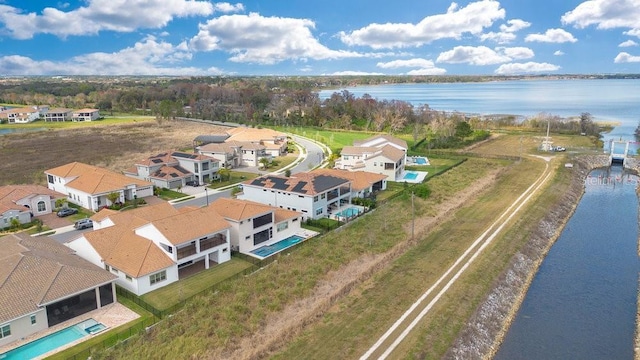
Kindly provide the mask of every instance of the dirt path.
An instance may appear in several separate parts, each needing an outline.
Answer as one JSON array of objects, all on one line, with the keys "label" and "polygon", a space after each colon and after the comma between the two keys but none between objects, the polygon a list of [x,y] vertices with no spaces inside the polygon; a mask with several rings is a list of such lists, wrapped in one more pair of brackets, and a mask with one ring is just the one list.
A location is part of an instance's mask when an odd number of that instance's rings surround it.
[{"label": "dirt path", "polygon": [[[412,244],[407,240],[397,245],[386,253],[375,255],[366,255],[355,260],[328,275],[325,281],[321,282],[309,297],[295,302],[287,307],[282,311],[270,317],[262,329],[243,339],[238,343],[233,351],[228,353],[212,352],[210,359],[256,359],[265,358],[288,344],[293,337],[301,333],[305,327],[317,321],[339,300],[345,297],[359,285],[407,251]],[[426,216],[416,219],[415,226],[416,237],[420,237],[429,229],[446,220],[458,209],[491,187],[499,176],[502,170],[498,169],[492,171],[450,199],[436,206],[435,216]],[[410,236],[411,223],[404,225],[408,240]]]}]

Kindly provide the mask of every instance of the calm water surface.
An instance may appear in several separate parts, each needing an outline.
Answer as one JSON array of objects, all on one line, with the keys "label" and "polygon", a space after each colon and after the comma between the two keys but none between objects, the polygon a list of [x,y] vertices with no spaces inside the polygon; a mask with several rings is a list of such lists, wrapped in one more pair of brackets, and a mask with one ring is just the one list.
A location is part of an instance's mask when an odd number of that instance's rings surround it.
[{"label": "calm water surface", "polygon": [[[468,83],[395,84],[391,85],[361,86],[343,88],[359,97],[366,94],[377,100],[399,100],[406,101],[416,106],[427,104],[432,109],[444,111],[457,111],[473,114],[509,114],[529,116],[545,113],[564,117],[577,116],[584,112],[590,113],[598,120],[618,121],[636,127],[640,118],[640,104],[639,100],[640,88],[640,80],[599,80],[529,80]],[[324,90],[319,93],[321,100],[330,97],[332,93],[341,90]]]},{"label": "calm water surface", "polygon": [[633,352],[639,263],[637,253],[638,225],[638,200],[634,191],[639,177],[632,175],[623,175],[621,167],[612,167],[611,171],[594,170],[587,179],[585,193],[573,216],[543,262],[495,359],[633,359]]}]

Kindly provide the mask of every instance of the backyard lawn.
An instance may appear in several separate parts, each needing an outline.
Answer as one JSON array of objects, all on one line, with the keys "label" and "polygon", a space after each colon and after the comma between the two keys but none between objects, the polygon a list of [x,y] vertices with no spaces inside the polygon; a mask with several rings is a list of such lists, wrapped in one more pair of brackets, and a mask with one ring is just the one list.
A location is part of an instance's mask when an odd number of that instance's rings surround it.
[{"label": "backyard lawn", "polygon": [[146,294],[142,296],[142,299],[159,310],[165,310],[199,293],[204,291],[252,266],[252,264],[244,260],[234,257],[229,261],[218,265],[208,270],[202,271],[196,274]]}]

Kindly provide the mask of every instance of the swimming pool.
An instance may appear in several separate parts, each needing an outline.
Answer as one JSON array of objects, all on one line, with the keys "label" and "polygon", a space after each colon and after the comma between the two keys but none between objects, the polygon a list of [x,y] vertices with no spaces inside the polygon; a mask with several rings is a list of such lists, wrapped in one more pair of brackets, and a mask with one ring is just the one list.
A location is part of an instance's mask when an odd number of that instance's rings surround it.
[{"label": "swimming pool", "polygon": [[406,172],[404,175],[403,179],[406,180],[414,180],[418,177],[418,173],[414,172]]},{"label": "swimming pool", "polygon": [[413,157],[414,163],[421,165],[428,165],[429,163],[427,159],[428,158],[420,157]]},{"label": "swimming pool", "polygon": [[359,215],[360,212],[359,209],[352,207],[353,208],[348,208],[337,213],[336,212],[336,216],[345,217],[351,217]]},{"label": "swimming pool", "polygon": [[294,235],[289,237],[270,245],[263,246],[255,250],[251,251],[251,253],[263,258],[265,258],[292,246],[305,239],[302,236]]},{"label": "swimming pool", "polygon": [[42,338],[33,341],[0,355],[0,360],[26,359],[30,359],[41,355],[89,335],[99,332],[107,328],[105,325],[93,319],[89,319],[80,323],[68,327],[48,335]]}]

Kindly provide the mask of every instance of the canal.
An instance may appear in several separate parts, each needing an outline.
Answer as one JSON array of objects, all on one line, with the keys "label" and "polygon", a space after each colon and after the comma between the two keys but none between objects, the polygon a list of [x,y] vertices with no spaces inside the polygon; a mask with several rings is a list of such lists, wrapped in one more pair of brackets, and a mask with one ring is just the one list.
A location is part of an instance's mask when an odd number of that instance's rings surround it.
[{"label": "canal", "polygon": [[598,169],[591,172],[585,182],[585,193],[568,223],[542,263],[502,344],[494,359],[633,359],[638,281],[638,200],[635,190],[639,177],[624,172],[620,166],[614,166],[609,169]]}]

